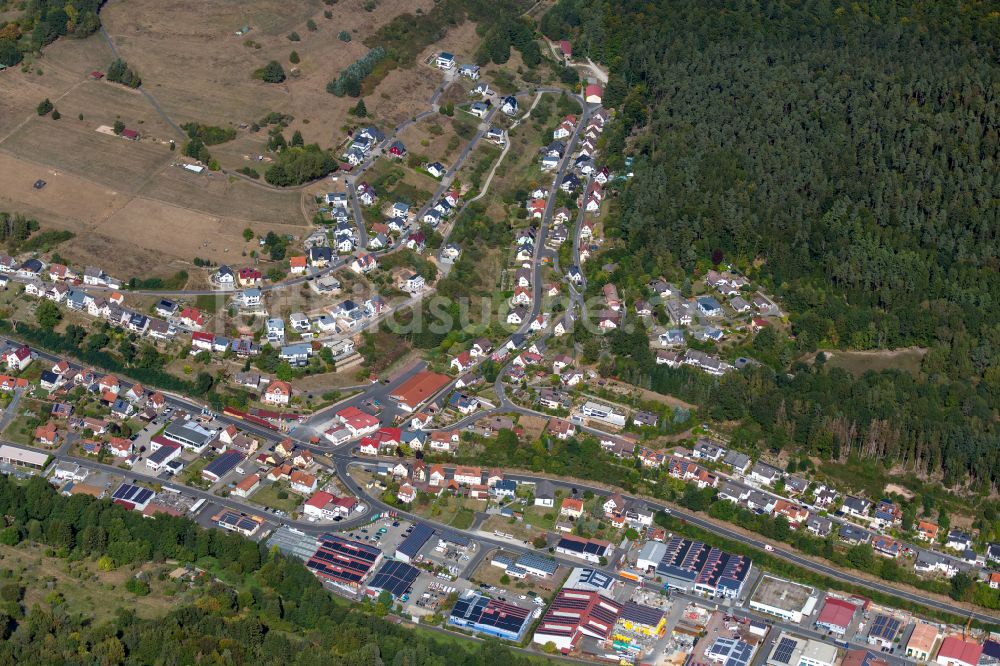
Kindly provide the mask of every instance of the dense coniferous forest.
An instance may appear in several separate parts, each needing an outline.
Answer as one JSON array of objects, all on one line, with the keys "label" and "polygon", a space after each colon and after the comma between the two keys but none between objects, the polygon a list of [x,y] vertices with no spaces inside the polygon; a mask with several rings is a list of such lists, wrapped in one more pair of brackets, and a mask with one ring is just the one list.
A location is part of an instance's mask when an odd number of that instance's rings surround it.
[{"label": "dense coniferous forest", "polygon": [[[872,3],[767,1],[763,2],[561,0],[541,21],[547,37],[573,39],[574,51],[610,65],[605,106],[620,106],[619,121],[607,138],[604,154],[619,155],[627,145],[636,155],[636,177],[625,185],[609,226],[623,241],[615,280],[638,293],[644,280],[663,274],[680,282],[704,272],[719,254],[774,290],[792,316],[791,338],[766,339],[754,350],[773,366],[705,384],[680,372],[643,367],[641,351],[616,368],[663,390],[692,386],[719,415],[748,421],[758,443],[835,457],[851,454],[910,465],[950,484],[978,481],[984,491],[1000,477],[996,417],[1000,394],[1000,217],[998,19],[989,5],[887,0]],[[911,346],[928,347],[919,380],[901,372],[853,380],[845,373],[790,365],[792,360],[819,348],[877,349]]]},{"label": "dense coniferous forest", "polygon": [[59,558],[110,558],[110,566],[120,567],[173,558],[187,563],[210,557],[244,585],[233,587],[218,583],[206,587],[196,603],[174,609],[162,619],[142,620],[130,611],[120,611],[112,622],[96,624],[44,605],[24,609],[17,600],[6,597],[0,602],[0,664],[263,664],[304,666],[433,665],[528,664],[527,660],[492,642],[456,647],[453,638],[443,644],[386,621],[369,612],[337,603],[301,562],[284,557],[242,537],[217,530],[204,530],[188,519],[161,516],[152,521],[112,503],[83,496],[61,497],[45,480],[35,477],[22,486],[0,475],[0,515],[7,517],[0,541],[11,546],[25,539],[47,545]]}]

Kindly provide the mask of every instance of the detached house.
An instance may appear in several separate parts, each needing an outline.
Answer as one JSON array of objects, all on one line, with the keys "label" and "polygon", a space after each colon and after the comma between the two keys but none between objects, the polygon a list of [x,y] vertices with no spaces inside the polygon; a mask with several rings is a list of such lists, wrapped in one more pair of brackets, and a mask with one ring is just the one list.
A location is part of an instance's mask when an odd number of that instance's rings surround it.
[{"label": "detached house", "polygon": [[292,390],[291,385],[287,382],[275,380],[269,384],[262,397],[262,401],[268,404],[281,405],[287,405],[290,399]]}]

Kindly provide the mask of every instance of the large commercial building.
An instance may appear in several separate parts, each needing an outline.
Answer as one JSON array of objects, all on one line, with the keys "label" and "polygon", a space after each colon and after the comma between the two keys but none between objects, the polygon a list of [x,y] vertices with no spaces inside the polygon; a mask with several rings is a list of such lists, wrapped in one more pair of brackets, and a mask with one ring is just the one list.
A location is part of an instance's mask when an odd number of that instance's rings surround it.
[{"label": "large commercial building", "polygon": [[0,462],[37,469],[44,469],[48,462],[49,457],[47,454],[4,444],[0,446]]},{"label": "large commercial building", "polygon": [[574,568],[570,573],[564,585],[566,588],[585,591],[595,591],[607,598],[612,598],[618,582],[615,577],[598,569],[586,568]]},{"label": "large commercial building", "polygon": [[734,598],[740,596],[752,566],[751,560],[745,556],[728,553],[698,541],[694,541],[680,537],[674,537],[665,543],[666,550],[656,568],[656,573],[664,580],[664,587]]},{"label": "large commercial building", "polygon": [[584,637],[591,637],[603,641],[609,638],[622,610],[622,606],[616,602],[604,597],[596,591],[586,591],[563,588],[555,598],[536,629],[532,641],[543,646],[551,641],[560,652],[568,652],[575,648],[579,640]]},{"label": "large commercial building", "polygon": [[775,643],[772,651],[767,660],[767,666],[833,666],[837,663],[838,653],[836,647],[827,643],[792,635],[784,631]]},{"label": "large commercial building", "polygon": [[307,562],[306,566],[321,578],[333,584],[353,592],[358,590],[382,559],[382,552],[377,548],[359,542],[348,540],[333,534],[325,534],[319,537],[319,548]]},{"label": "large commercial building", "polygon": [[412,566],[403,562],[395,561],[386,561],[374,576],[368,586],[367,592],[371,596],[377,597],[384,591],[389,593],[394,601],[410,593],[413,584],[419,575],[419,570]]},{"label": "large commercial building", "polygon": [[612,545],[608,542],[602,540],[590,539],[585,539],[573,536],[565,536],[560,539],[555,548],[557,553],[573,556],[594,563],[599,563],[602,558],[607,558],[613,550]]},{"label": "large commercial building", "polygon": [[127,483],[123,483],[116,489],[112,495],[112,501],[125,507],[131,510],[142,511],[156,495],[152,490],[139,486]]},{"label": "large commercial building", "polygon": [[772,615],[793,623],[800,623],[804,617],[810,615],[815,607],[818,599],[813,588],[770,576],[763,576],[750,598],[749,607],[754,610]]},{"label": "large commercial building", "polygon": [[402,409],[409,412],[415,411],[421,404],[433,396],[452,380],[449,376],[438,373],[426,371],[416,374],[394,390],[389,397],[397,401]]},{"label": "large commercial building", "polygon": [[816,622],[817,627],[823,628],[841,636],[846,634],[858,610],[858,606],[850,601],[828,596],[825,601]]},{"label": "large commercial building", "polygon": [[206,429],[195,421],[175,420],[168,425],[162,434],[166,439],[179,444],[186,449],[199,453],[203,452],[215,436],[215,431]]},{"label": "large commercial building", "polygon": [[395,554],[396,559],[409,563],[413,561],[417,556],[419,552],[429,540],[434,533],[434,529],[424,523],[415,523],[411,532],[397,547]]},{"label": "large commercial building", "polygon": [[520,641],[530,624],[530,610],[511,604],[487,597],[470,590],[456,602],[448,621],[451,625],[471,630],[478,634],[483,634],[511,641]]}]

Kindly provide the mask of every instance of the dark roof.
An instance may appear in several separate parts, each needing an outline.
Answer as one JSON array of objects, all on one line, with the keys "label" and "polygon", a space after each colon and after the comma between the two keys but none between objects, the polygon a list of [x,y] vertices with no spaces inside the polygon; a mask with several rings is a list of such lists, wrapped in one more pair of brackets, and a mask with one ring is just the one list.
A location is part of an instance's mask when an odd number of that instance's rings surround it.
[{"label": "dark roof", "polygon": [[161,464],[175,451],[182,447],[178,444],[170,442],[160,444],[158,449],[153,452],[147,457],[147,461],[157,465]]},{"label": "dark roof", "polygon": [[419,550],[423,547],[433,534],[434,530],[428,524],[422,523],[416,523],[412,531],[397,547],[396,552],[401,553],[411,558],[415,557]]},{"label": "dark roof", "polygon": [[230,526],[243,531],[252,532],[256,530],[259,526],[257,522],[249,517],[230,510],[225,512],[219,519],[218,523],[223,526]]},{"label": "dark roof", "polygon": [[154,495],[154,491],[138,486],[124,483],[112,494],[112,499],[116,501],[127,502],[133,504],[143,504],[149,501]]},{"label": "dark roof", "polygon": [[660,622],[664,615],[662,610],[640,604],[630,601],[623,604],[620,619],[654,627]]},{"label": "dark roof", "polygon": [[520,634],[529,618],[530,610],[477,594],[460,598],[456,603],[451,613],[452,618],[460,618],[466,622],[485,627],[489,627],[513,634]]},{"label": "dark roof", "polygon": [[369,588],[388,591],[394,599],[398,598],[408,593],[419,574],[419,570],[408,564],[398,561],[386,561],[369,583]]},{"label": "dark roof", "polygon": [[220,479],[231,471],[244,460],[244,455],[240,452],[233,449],[229,449],[222,453],[207,465],[203,470],[203,474],[211,475],[218,479]]},{"label": "dark roof", "polygon": [[588,554],[602,556],[607,552],[607,544],[602,542],[569,537],[562,537],[558,543],[557,547],[570,551],[583,554]]},{"label": "dark roof", "polygon": [[868,633],[869,637],[880,638],[886,641],[893,641],[898,633],[901,625],[900,621],[892,617],[880,614],[875,617]]}]

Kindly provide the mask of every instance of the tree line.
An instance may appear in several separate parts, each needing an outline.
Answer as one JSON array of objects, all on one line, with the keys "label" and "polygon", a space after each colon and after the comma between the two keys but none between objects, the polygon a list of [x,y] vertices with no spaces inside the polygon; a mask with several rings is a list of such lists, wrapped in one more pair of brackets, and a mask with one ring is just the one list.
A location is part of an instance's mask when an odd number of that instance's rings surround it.
[{"label": "tree line", "polygon": [[[220,576],[235,583],[214,582],[201,588],[197,599],[158,618],[141,619],[124,607],[110,620],[96,625],[83,614],[71,615],[63,608],[45,602],[24,609],[17,594],[5,594],[0,602],[0,660],[4,663],[54,663],[85,666],[93,664],[290,664],[294,666],[410,664],[471,665],[501,663],[522,666],[531,662],[494,642],[466,645],[440,641],[383,620],[367,609],[336,602],[302,563],[230,532],[203,529],[188,518],[165,516],[150,520],[111,502],[84,496],[63,497],[40,476],[19,484],[4,476],[0,478],[0,513],[6,517],[0,543],[14,547],[23,540],[45,545],[58,558],[99,560],[102,567],[119,568],[172,559],[188,564],[202,563],[221,568]],[[147,591],[139,582],[128,585],[135,594]]]},{"label": "tree line", "polygon": [[606,223],[609,235],[621,241],[614,278],[626,292],[638,293],[648,279],[662,275],[679,283],[696,279],[720,256],[778,295],[793,324],[785,362],[823,348],[890,349],[914,345],[927,348],[918,379],[897,371],[855,379],[846,373],[786,365],[771,372],[751,371],[721,380],[714,389],[684,373],[626,363],[622,370],[661,389],[689,383],[719,411],[754,423],[762,446],[795,448],[834,457],[850,452],[908,467],[947,484],[989,489],[999,481],[997,412],[1000,401],[1000,284],[995,278],[1000,242],[995,193],[1000,190],[1000,132],[996,125],[1000,101],[990,90],[998,75],[996,34],[984,6],[962,13],[909,1],[846,8],[835,1],[739,3],[722,12],[712,4],[687,0],[657,5],[637,1],[561,0],[541,21],[545,35],[573,39],[575,51],[611,65],[604,104],[618,107],[617,121],[604,138],[604,151],[614,163],[630,141],[637,176],[622,187],[618,205]]}]

